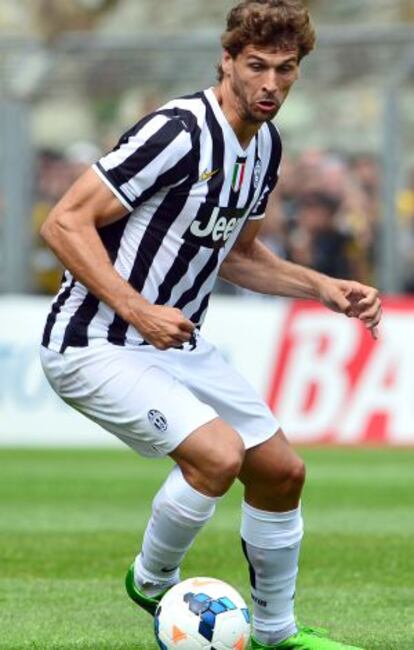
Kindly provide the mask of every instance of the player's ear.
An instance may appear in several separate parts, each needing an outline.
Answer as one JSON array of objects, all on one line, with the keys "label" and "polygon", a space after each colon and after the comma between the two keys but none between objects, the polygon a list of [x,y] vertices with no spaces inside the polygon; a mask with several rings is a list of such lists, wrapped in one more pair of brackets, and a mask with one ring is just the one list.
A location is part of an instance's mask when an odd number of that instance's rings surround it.
[{"label": "player's ear", "polygon": [[301,78],[301,58],[298,53],[297,58],[296,75],[296,79],[294,80],[297,80]]},{"label": "player's ear", "polygon": [[227,50],[224,50],[222,55],[221,64],[224,75],[224,76],[228,76],[230,75],[233,63],[233,58]]}]

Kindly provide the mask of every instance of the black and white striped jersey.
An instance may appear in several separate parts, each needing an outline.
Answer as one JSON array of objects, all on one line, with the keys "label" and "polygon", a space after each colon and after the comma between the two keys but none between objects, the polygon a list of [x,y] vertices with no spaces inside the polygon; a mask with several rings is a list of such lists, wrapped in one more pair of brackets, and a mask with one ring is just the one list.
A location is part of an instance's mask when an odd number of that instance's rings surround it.
[{"label": "black and white striped jersey", "polygon": [[[94,169],[129,212],[124,218],[99,230],[100,236],[118,273],[151,303],[177,307],[198,326],[203,322],[210,296],[220,265],[231,249],[246,221],[263,218],[269,194],[276,184],[281,155],[280,136],[272,123],[265,123],[244,151],[223,113],[212,88],[194,95],[174,100],[140,121],[121,138],[117,146],[94,165]],[[45,326],[43,345],[60,352],[71,346],[76,347],[87,346],[93,339],[105,339],[116,345],[135,346],[144,342],[137,331],[66,271],[61,288],[53,304]]]}]

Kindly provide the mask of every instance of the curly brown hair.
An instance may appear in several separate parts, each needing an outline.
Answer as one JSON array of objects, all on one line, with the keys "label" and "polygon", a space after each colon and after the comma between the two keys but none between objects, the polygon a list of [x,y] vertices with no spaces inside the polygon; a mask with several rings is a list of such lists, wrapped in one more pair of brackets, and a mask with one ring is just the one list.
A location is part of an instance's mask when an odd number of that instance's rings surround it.
[{"label": "curly brown hair", "polygon": [[[245,0],[234,7],[227,16],[227,28],[221,38],[222,47],[234,58],[249,44],[260,46],[276,46],[279,50],[297,48],[300,62],[315,46],[315,32],[308,12],[301,0]],[[221,65],[218,65],[218,78],[220,82],[223,77],[223,71]]]}]

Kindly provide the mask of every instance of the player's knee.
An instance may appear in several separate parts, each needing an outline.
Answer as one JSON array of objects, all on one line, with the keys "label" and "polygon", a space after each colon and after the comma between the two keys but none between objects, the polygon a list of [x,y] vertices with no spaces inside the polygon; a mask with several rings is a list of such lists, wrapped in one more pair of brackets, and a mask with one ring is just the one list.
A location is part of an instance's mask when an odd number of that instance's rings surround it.
[{"label": "player's knee", "polygon": [[283,485],[283,490],[286,494],[297,495],[301,494],[306,478],[306,468],[304,462],[299,458],[295,458],[285,470],[285,472],[282,483]]},{"label": "player's knee", "polygon": [[239,435],[218,419],[207,428],[201,429],[192,436],[176,451],[172,457],[179,465],[186,479],[196,490],[213,497],[220,496],[226,493],[234,481],[239,475],[244,461],[245,453],[244,443]]},{"label": "player's knee", "polygon": [[218,452],[214,460],[205,471],[204,478],[210,489],[216,496],[220,496],[226,493],[236,479],[240,472],[244,456],[244,449],[241,445],[241,448],[223,449]]},{"label": "player's knee", "polygon": [[302,491],[306,478],[306,468],[305,464],[301,459],[297,459],[297,460],[292,469],[291,474],[291,479],[293,484]]},{"label": "player's knee", "polygon": [[223,477],[226,483],[232,484],[239,474],[243,463],[244,455],[244,448],[240,447],[239,449],[233,449],[230,453],[226,451],[226,455],[220,459],[217,469],[217,477]]},{"label": "player's knee", "polygon": [[190,482],[194,487],[202,492],[214,497],[224,495],[229,489],[239,474],[242,466],[245,451],[242,442],[240,445],[222,446],[215,451],[214,456],[209,458],[208,462],[204,462],[201,467],[197,467],[193,466],[188,468],[189,474],[188,478]]}]

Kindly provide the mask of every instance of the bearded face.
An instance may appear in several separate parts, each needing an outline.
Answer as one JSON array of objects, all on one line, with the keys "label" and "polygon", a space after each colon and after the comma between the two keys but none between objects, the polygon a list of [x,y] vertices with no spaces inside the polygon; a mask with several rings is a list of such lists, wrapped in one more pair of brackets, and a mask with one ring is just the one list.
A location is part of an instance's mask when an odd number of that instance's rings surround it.
[{"label": "bearded face", "polygon": [[222,64],[224,75],[224,83],[228,83],[234,100],[234,107],[240,119],[246,122],[257,125],[274,118],[280,109],[299,73],[298,50],[279,50],[268,47],[260,48],[249,44],[233,59],[229,53],[224,52]]}]

